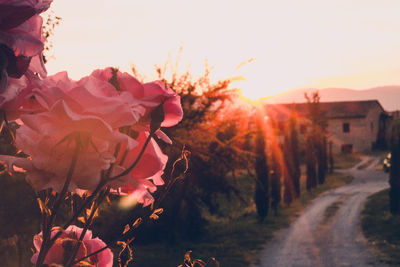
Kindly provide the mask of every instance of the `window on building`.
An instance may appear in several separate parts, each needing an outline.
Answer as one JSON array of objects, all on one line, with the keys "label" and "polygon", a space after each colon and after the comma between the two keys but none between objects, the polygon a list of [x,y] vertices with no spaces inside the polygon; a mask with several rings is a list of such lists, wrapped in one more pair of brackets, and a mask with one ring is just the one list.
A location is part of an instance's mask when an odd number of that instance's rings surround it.
[{"label": "window on building", "polygon": [[350,132],[350,124],[348,123],[343,123],[343,132],[346,133]]},{"label": "window on building", "polygon": [[341,152],[344,153],[352,153],[353,147],[353,145],[351,144],[343,144],[341,147]]}]

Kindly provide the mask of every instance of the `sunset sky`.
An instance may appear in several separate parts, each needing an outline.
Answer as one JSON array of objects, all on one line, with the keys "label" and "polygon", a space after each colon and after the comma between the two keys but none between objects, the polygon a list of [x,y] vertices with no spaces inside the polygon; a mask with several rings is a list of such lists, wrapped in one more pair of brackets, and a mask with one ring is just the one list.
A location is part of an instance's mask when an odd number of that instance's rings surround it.
[{"label": "sunset sky", "polygon": [[[183,47],[180,63],[181,72],[189,67],[195,77],[203,72],[205,60],[213,67],[213,76],[216,80],[242,75],[246,81],[235,82],[233,86],[241,88],[244,95],[253,98],[271,95],[296,88],[313,87],[317,88],[334,87],[365,89],[376,86],[400,84],[400,1],[338,0],[266,1],[204,0],[200,1],[178,0],[115,0],[111,1],[91,0],[54,0],[52,10],[63,19],[54,34],[52,53],[56,59],[50,59],[47,65],[49,75],[67,69],[72,78],[77,79],[88,74],[95,69],[113,65],[128,72],[132,63],[150,79],[155,78],[153,64],[163,64],[169,57],[176,59],[180,47]],[[252,61],[237,68],[243,61]]]}]

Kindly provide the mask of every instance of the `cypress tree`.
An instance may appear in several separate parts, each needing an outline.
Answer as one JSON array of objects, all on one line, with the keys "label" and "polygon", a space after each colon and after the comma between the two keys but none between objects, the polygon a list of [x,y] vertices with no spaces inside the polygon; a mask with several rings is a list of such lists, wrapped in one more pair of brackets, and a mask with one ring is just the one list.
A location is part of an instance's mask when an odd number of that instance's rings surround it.
[{"label": "cypress tree", "polygon": [[389,180],[390,188],[389,194],[390,198],[390,210],[393,215],[400,215],[400,120],[396,120],[393,124],[392,128],[391,147],[391,159],[390,176]]},{"label": "cypress tree", "polygon": [[318,180],[319,184],[323,184],[325,182],[325,178],[327,169],[327,148],[326,150],[327,143],[326,139],[323,133],[319,133],[316,149],[317,149],[317,156],[318,154],[317,161],[317,166]]},{"label": "cypress tree", "polygon": [[317,180],[316,167],[316,158],[315,153],[314,136],[312,133],[308,132],[306,140],[306,187],[307,191],[309,191],[317,185],[316,178]]},{"label": "cypress tree", "polygon": [[295,191],[294,188],[290,174],[290,172],[288,168],[286,167],[288,166],[287,163],[285,168],[285,165],[282,169],[282,173],[284,182],[284,204],[285,202],[286,206],[290,206],[290,205],[292,202],[295,194],[293,192]]},{"label": "cypress tree", "polygon": [[271,188],[271,207],[274,211],[274,215],[277,216],[278,214],[278,210],[279,204],[281,200],[281,176],[280,167],[278,162],[274,161],[270,172]]},{"label": "cypress tree", "polygon": [[326,135],[327,121],[324,114],[321,109],[320,104],[320,97],[318,91],[313,93],[311,97],[305,94],[308,104],[307,106],[310,120],[311,124],[311,132],[312,138],[309,138],[308,143],[309,148],[313,149],[312,154],[310,151],[308,156],[314,160],[316,164],[307,163],[308,169],[310,166],[309,175],[314,176],[311,173],[317,172],[316,173],[319,185],[325,183],[325,178],[328,165],[327,162],[327,141]]},{"label": "cypress tree", "polygon": [[255,148],[255,155],[256,153],[255,166],[256,176],[255,193],[254,198],[258,215],[259,215],[259,220],[263,221],[268,214],[269,208],[269,181],[268,172],[267,157],[265,149],[266,148],[265,141],[265,127],[261,109],[258,109],[256,116],[256,125]]},{"label": "cypress tree", "polygon": [[270,157],[270,171],[271,193],[271,207],[274,211],[275,216],[279,215],[278,214],[278,210],[279,204],[281,200],[281,166],[282,160],[281,154],[282,152],[276,137],[276,132],[280,129],[277,129],[275,124],[272,118],[270,118],[270,128],[269,133],[271,133],[269,138],[270,142],[270,152],[271,150]]},{"label": "cypress tree", "polygon": [[285,165],[282,169],[283,176],[284,182],[284,201],[287,206],[290,205],[294,198],[298,198],[300,195],[300,165],[298,143],[298,138],[297,127],[296,119],[297,115],[293,106],[287,126],[284,133],[283,156]]},{"label": "cypress tree", "polygon": [[289,147],[288,152],[289,150],[288,156],[291,161],[290,175],[293,185],[295,193],[295,197],[298,198],[300,195],[300,179],[301,175],[300,164],[299,145],[297,125],[297,115],[293,105],[289,121]]}]

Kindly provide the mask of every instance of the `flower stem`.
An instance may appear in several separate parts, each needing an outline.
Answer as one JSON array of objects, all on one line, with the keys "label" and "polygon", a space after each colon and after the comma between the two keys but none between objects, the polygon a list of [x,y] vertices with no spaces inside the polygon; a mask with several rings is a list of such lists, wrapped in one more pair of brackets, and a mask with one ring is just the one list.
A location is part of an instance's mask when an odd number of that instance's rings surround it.
[{"label": "flower stem", "polygon": [[78,252],[85,235],[88,229],[88,228],[91,224],[98,208],[104,199],[108,194],[110,190],[109,186],[108,188],[103,191],[99,196],[94,203],[90,214],[88,219],[86,221],[83,229],[78,241],[75,246],[70,258],[65,266],[68,267],[73,266],[74,262],[74,260]]},{"label": "flower stem", "polygon": [[54,242],[55,241],[50,239],[52,227],[56,216],[60,206],[67,192],[70,183],[72,179],[72,176],[76,166],[80,150],[80,144],[78,140],[76,140],[76,144],[75,148],[71,162],[64,185],[56,200],[52,209],[52,212],[49,219],[47,224],[46,224],[44,229],[42,229],[43,237],[43,241],[41,247],[36,264],[36,267],[40,267],[43,263],[47,254]]}]

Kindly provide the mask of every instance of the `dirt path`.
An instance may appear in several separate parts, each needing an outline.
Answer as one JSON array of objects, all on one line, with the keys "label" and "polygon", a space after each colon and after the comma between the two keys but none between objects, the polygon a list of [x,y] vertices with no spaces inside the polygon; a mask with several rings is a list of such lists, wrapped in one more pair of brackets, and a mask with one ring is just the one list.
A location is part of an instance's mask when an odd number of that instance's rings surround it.
[{"label": "dirt path", "polygon": [[[354,175],[354,180],[350,184],[325,193],[313,201],[310,205],[296,220],[290,227],[279,232],[275,238],[267,243],[260,259],[261,263],[255,266],[285,267],[294,266],[298,267],[303,266],[385,266],[376,259],[374,251],[367,243],[360,231],[359,216],[367,197],[372,194],[388,187],[388,175],[381,171],[376,171],[375,167],[379,162],[379,158],[364,157],[361,163],[351,169],[345,171]],[[368,162],[372,163],[366,168],[357,170],[357,166],[364,166]],[[325,218],[328,210],[331,217]]]}]

